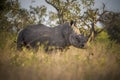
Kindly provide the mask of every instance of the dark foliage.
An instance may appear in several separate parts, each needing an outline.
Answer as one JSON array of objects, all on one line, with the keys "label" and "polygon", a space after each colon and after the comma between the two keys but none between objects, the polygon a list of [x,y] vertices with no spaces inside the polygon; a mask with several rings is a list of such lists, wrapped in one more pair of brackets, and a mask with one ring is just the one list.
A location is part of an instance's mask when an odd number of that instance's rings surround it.
[{"label": "dark foliage", "polygon": [[112,12],[107,15],[108,20],[108,24],[107,22],[105,23],[107,27],[106,29],[108,33],[110,39],[116,41],[118,43],[120,43],[120,13],[119,13]]},{"label": "dark foliage", "polygon": [[116,24],[112,26],[111,26],[107,29],[108,35],[109,35],[111,40],[114,40],[118,43],[120,43],[120,25],[116,25]]}]

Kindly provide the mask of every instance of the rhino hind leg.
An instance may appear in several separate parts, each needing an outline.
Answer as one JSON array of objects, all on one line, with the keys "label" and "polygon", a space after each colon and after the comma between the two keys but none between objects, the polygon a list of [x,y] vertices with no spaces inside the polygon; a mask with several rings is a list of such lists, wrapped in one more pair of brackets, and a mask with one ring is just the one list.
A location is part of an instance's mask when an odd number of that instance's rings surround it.
[{"label": "rhino hind leg", "polygon": [[21,51],[23,46],[23,43],[17,43],[17,50]]}]

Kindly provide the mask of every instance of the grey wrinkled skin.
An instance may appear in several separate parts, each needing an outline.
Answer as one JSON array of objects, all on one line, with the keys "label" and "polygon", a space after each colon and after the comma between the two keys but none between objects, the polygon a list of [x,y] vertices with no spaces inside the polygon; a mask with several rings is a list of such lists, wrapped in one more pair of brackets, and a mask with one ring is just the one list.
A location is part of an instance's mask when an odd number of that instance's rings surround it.
[{"label": "grey wrinkled skin", "polygon": [[82,48],[86,45],[85,44],[87,41],[88,40],[87,37],[82,36],[84,35],[77,35],[74,33],[72,34],[71,34],[69,38],[71,45],[72,45],[78,48]]},{"label": "grey wrinkled skin", "polygon": [[86,37],[85,37],[81,35],[76,34],[73,30],[71,26],[72,24],[71,25],[68,23],[64,23],[66,24],[59,25],[55,27],[52,28],[44,25],[43,24],[33,25],[29,26],[19,32],[21,33],[18,34],[17,43],[17,48],[18,50],[22,50],[22,48],[23,46],[29,48],[36,48],[34,49],[38,48],[39,45],[45,45],[45,51],[49,51],[48,50],[50,46],[54,46],[56,48],[63,49],[71,45],[73,45],[75,47],[79,48],[83,48],[86,42]]}]

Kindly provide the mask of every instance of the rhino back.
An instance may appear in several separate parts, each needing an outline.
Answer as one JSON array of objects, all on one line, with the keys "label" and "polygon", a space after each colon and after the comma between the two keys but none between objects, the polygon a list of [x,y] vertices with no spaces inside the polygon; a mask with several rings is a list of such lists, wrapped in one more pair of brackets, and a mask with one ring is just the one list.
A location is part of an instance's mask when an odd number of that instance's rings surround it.
[{"label": "rhino back", "polygon": [[65,47],[66,46],[66,42],[62,32],[62,27],[59,27],[51,28],[41,24],[41,25],[30,26],[24,29],[24,35],[23,36],[26,43],[31,45],[31,46],[35,45],[34,46],[39,42],[39,43],[43,43],[47,42],[48,44],[48,45],[52,46]]}]

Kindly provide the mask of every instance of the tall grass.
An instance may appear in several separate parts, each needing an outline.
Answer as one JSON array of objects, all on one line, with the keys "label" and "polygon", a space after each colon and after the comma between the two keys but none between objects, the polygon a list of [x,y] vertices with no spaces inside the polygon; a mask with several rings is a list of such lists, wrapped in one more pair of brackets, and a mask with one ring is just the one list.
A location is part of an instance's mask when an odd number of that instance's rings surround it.
[{"label": "tall grass", "polygon": [[[58,51],[53,52],[50,54],[45,53],[43,49],[41,48],[37,51],[39,52],[35,52],[31,50],[24,49],[24,50],[20,52],[16,50],[16,44],[12,42],[15,38],[6,35],[9,35],[7,34],[3,34],[7,37],[0,38],[1,42],[2,46],[3,45],[2,41],[4,42],[4,46],[1,47],[0,52],[0,80],[120,80],[120,49],[120,45],[116,44],[112,41],[110,41],[107,39],[102,38],[98,38],[98,40],[93,43],[92,43],[85,49],[80,49],[70,46],[70,49],[66,51],[62,52]],[[4,39],[6,39],[5,43],[4,40]]]}]

